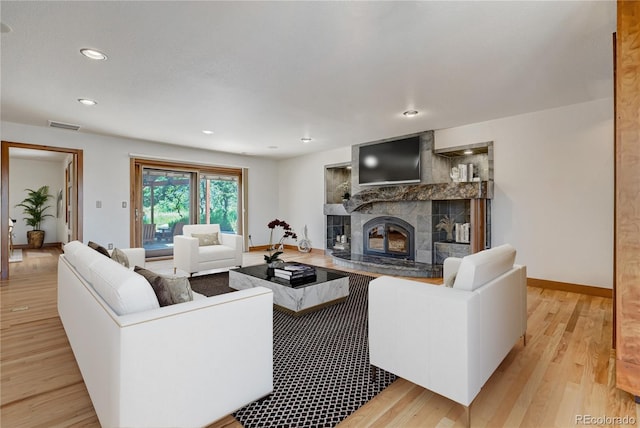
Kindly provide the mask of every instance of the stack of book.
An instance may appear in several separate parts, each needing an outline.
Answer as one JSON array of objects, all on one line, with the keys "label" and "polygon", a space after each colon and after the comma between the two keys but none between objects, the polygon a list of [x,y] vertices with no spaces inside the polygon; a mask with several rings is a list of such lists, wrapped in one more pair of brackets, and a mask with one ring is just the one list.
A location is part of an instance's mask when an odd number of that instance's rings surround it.
[{"label": "stack of book", "polygon": [[315,281],[316,279],[316,273],[315,268],[310,266],[293,264],[291,265],[287,265],[281,268],[274,268],[274,275],[277,277],[288,281],[292,284],[300,284]]}]

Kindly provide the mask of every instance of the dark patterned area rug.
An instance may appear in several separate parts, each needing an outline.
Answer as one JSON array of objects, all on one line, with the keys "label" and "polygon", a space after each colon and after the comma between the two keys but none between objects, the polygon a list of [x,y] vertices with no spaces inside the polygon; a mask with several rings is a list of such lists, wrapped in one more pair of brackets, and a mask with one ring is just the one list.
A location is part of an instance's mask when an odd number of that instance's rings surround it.
[{"label": "dark patterned area rug", "polygon": [[189,282],[192,290],[208,297],[220,294],[237,291],[228,287],[229,279],[228,271],[219,273],[190,277]]},{"label": "dark patterned area rug", "polygon": [[372,277],[350,273],[349,283],[350,295],[346,301],[297,318],[274,310],[274,393],[264,400],[255,402],[234,413],[235,418],[246,428],[263,427],[293,428],[302,427],[333,427],[359,408],[392,383],[397,377],[380,369],[376,381],[371,381],[368,349],[367,310],[368,284]]}]

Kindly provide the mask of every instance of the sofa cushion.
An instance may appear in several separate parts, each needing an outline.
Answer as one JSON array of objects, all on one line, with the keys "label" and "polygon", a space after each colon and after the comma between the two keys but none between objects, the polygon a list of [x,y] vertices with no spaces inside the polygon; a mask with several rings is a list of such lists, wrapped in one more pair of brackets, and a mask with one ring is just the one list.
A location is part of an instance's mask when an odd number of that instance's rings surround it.
[{"label": "sofa cushion", "polygon": [[218,260],[231,259],[235,258],[236,253],[234,249],[228,246],[224,245],[211,245],[213,246],[199,247],[198,258],[198,262],[202,263],[207,262],[214,260]]},{"label": "sofa cushion", "polygon": [[81,249],[87,247],[79,241],[75,240],[64,244],[63,249],[65,257],[71,264],[75,266],[75,261],[79,252],[83,250]]},{"label": "sofa cushion", "polygon": [[216,233],[220,233],[220,229],[219,224],[192,224],[183,226],[183,235],[188,236],[193,236],[193,234],[201,234]]},{"label": "sofa cushion", "polygon": [[134,269],[135,272],[143,276],[150,284],[157,297],[161,307],[194,300],[193,294],[187,277],[177,277],[161,275],[146,269],[136,266]]},{"label": "sofa cushion", "polygon": [[199,247],[215,245],[220,245],[219,237],[217,232],[213,233],[209,233],[205,234],[195,233],[191,235],[193,238],[197,238],[199,242]]},{"label": "sofa cushion", "polygon": [[445,287],[453,288],[457,274],[455,273],[446,278],[444,282]]},{"label": "sofa cushion", "polygon": [[134,271],[144,277],[146,281],[150,284],[158,300],[160,307],[167,306],[173,304],[173,300],[169,288],[167,287],[159,281],[155,281],[159,279],[159,275],[147,269],[143,268],[139,266],[135,266]]},{"label": "sofa cushion", "polygon": [[462,290],[472,291],[506,272],[512,268],[515,261],[516,251],[510,244],[505,244],[500,246],[464,257],[457,272],[455,281],[453,287]]},{"label": "sofa cushion", "polygon": [[107,257],[111,257],[107,249],[100,245],[92,241],[89,241],[87,245],[94,250]]},{"label": "sofa cushion", "polygon": [[111,255],[111,259],[122,265],[127,268],[130,268],[129,261],[127,254],[123,251],[117,248],[114,248],[112,253]]},{"label": "sofa cushion", "polygon": [[155,294],[146,279],[109,258],[100,257],[100,259],[94,262],[90,267],[91,277],[89,281],[95,290],[110,307],[119,315],[129,314],[159,308],[159,304]]},{"label": "sofa cushion", "polygon": [[65,257],[70,263],[86,281],[91,282],[91,266],[97,261],[105,259],[103,255],[78,241],[74,241],[65,245],[64,249],[65,253]]}]

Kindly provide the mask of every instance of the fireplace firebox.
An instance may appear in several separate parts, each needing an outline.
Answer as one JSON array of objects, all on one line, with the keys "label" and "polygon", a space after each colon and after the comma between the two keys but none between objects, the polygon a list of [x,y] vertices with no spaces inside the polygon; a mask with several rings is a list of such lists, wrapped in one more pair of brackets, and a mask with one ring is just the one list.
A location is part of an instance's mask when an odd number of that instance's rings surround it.
[{"label": "fireplace firebox", "polygon": [[405,221],[395,217],[384,216],[374,218],[365,223],[363,232],[363,250],[365,254],[414,260],[414,250],[415,234],[414,227]]}]

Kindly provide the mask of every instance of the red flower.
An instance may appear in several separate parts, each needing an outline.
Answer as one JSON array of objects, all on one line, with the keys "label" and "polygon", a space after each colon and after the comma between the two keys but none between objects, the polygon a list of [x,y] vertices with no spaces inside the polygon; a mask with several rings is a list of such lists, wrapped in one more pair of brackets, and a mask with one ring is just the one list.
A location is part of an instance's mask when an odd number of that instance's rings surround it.
[{"label": "red flower", "polygon": [[284,233],[279,242],[281,245],[285,239],[289,237],[297,241],[297,236],[292,230],[290,225],[285,221],[276,219],[268,223],[268,228],[271,229],[269,245],[270,249],[273,247],[272,242],[273,234],[273,230],[277,227],[283,227]]}]

